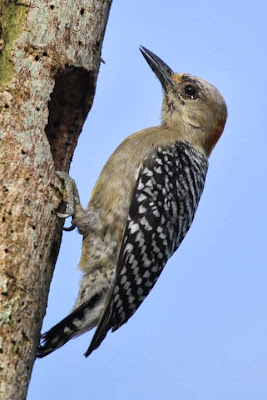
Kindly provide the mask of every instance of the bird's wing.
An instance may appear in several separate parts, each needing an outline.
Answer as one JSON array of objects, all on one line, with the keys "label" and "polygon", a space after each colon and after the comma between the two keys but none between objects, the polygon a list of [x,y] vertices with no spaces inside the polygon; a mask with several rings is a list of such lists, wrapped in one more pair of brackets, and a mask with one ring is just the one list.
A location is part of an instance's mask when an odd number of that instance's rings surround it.
[{"label": "bird's wing", "polygon": [[140,171],[132,197],[118,261],[115,281],[105,308],[90,346],[85,354],[87,356],[100,345],[109,330],[115,331],[132,316],[155,284],[169,257],[173,254],[183,239],[191,224],[203,189],[207,168],[207,160],[188,144],[183,142],[177,142],[166,148],[158,147],[151,157],[145,159]]}]

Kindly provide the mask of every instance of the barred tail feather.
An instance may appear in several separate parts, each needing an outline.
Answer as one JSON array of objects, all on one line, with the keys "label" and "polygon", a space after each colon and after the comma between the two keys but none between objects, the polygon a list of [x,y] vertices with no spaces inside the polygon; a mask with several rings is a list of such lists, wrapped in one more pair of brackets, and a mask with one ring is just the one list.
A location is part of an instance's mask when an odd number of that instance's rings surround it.
[{"label": "barred tail feather", "polygon": [[41,335],[40,342],[37,351],[37,358],[42,358],[61,347],[68,341],[73,338],[78,336],[85,332],[90,330],[96,326],[99,318],[93,309],[101,298],[101,294],[97,294],[91,298],[90,301],[82,305],[76,309],[70,314],[65,318],[53,327],[47,332]]}]

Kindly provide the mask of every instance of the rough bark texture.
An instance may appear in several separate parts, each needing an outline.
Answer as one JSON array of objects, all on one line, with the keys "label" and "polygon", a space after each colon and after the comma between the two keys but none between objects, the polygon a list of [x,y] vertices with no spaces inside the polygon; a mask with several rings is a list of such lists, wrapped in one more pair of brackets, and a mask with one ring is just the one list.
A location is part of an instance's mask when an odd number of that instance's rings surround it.
[{"label": "rough bark texture", "polygon": [[100,61],[102,42],[112,0],[29,0],[17,1],[1,0],[0,5],[0,179],[1,186],[0,197],[0,327],[0,399],[25,399],[37,347],[42,320],[45,312],[49,287],[60,245],[62,223],[56,215],[56,211],[62,204],[61,182],[54,175],[55,169],[67,171],[84,121],[92,104]]}]

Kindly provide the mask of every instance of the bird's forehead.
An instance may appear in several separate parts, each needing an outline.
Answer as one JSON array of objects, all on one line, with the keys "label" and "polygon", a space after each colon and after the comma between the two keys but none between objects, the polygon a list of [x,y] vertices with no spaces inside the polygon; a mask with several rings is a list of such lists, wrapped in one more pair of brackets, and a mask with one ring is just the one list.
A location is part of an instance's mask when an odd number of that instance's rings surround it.
[{"label": "bird's forehead", "polygon": [[203,79],[199,77],[197,77],[187,73],[173,73],[172,76],[173,81],[178,84],[182,82],[182,81],[186,81],[188,80],[194,82],[198,82],[204,87],[213,87],[213,86]]},{"label": "bird's forehead", "polygon": [[180,83],[184,76],[184,74],[180,73],[174,73],[173,75],[172,73],[172,78],[174,82],[179,83]]}]

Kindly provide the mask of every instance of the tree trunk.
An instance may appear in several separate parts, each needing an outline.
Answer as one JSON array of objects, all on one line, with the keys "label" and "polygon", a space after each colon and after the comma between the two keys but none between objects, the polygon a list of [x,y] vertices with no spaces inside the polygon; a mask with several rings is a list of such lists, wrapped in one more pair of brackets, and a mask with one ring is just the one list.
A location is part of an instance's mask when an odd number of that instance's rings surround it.
[{"label": "tree trunk", "polygon": [[92,105],[100,62],[101,47],[112,0],[25,0],[21,2],[14,0],[1,0],[0,5],[0,133],[1,140],[0,155],[0,233],[1,237],[0,274],[1,295],[0,300],[0,399],[20,400],[25,399],[39,339],[41,325],[45,312],[49,288],[61,240],[62,221],[55,215],[58,209],[63,207],[61,181],[54,175],[55,170],[68,171],[75,147],[86,116]]}]

